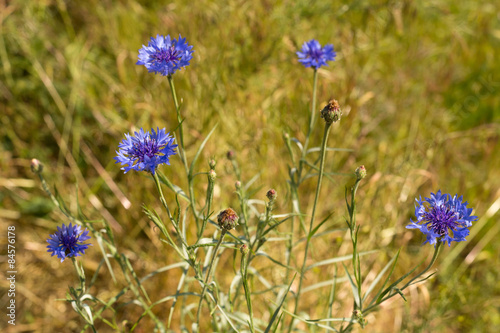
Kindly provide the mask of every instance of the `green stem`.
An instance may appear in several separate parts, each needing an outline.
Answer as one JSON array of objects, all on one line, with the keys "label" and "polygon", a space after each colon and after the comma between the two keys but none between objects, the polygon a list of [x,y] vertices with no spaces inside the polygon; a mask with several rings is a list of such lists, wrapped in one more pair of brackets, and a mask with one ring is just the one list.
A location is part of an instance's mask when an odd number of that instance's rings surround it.
[{"label": "green stem", "polygon": [[179,155],[185,167],[186,172],[188,177],[188,188],[190,201],[190,205],[195,219],[198,232],[200,228],[199,223],[199,218],[196,211],[195,204],[194,192],[193,187],[193,175],[190,173],[185,152],[184,139],[182,118],[180,112],[180,105],[179,105],[173,80],[173,78],[170,74],[169,76],[167,76],[169,84],[173,98],[176,111],[177,115],[177,119],[179,124],[179,142],[180,144]]},{"label": "green stem", "polygon": [[162,204],[166,210],[169,218],[172,224],[173,225],[178,238],[181,242],[183,246],[184,249],[187,250],[188,246],[186,241],[182,235],[183,235],[177,223],[171,214],[167,203],[165,199],[161,188],[161,184],[158,176],[156,172],[153,175],[155,182],[160,198],[160,200]]},{"label": "green stem", "polygon": [[247,267],[248,269],[247,262],[247,254],[242,254],[241,264],[240,267],[242,278],[243,284],[246,300],[248,310],[250,319],[250,332],[253,333],[254,331],[253,308],[252,310],[251,294],[247,279]]},{"label": "green stem", "polygon": [[176,94],[175,86],[174,85],[173,78],[171,75],[167,76],[169,84],[173,98],[176,111],[177,115],[177,119],[179,124],[179,135],[180,149],[181,147],[179,154],[183,163],[184,163],[186,170],[188,170],[187,160],[186,159],[184,151],[184,145],[183,128],[182,119],[180,113],[180,108]]},{"label": "green stem", "polygon": [[203,218],[202,225],[202,226],[198,233],[198,238],[195,244],[196,246],[202,237],[211,213],[211,205],[212,207],[214,188],[215,182],[208,174],[208,184],[206,202],[206,212]]},{"label": "green stem", "polygon": [[[295,299],[294,314],[298,313],[297,312],[303,281],[308,253],[310,243],[312,236],[312,232],[314,224],[316,209],[319,197],[324,170],[326,150],[329,131],[331,127],[332,123],[326,123],[323,138],[321,149],[321,155],[320,166],[317,185],[315,196],[309,228],[309,233],[308,231],[307,237],[304,255],[299,282],[299,286],[297,292],[296,298]],[[289,327],[289,333],[292,330],[293,324],[295,318],[292,316]]]},{"label": "green stem", "polygon": [[304,161],[305,161],[308,147],[311,134],[312,134],[315,122],[316,106],[317,83],[318,76],[318,72],[316,68],[314,69],[313,86],[313,94],[311,110],[310,119],[307,135],[305,141],[302,152],[301,159],[299,162],[298,177],[298,185],[300,185]]},{"label": "green stem", "polygon": [[199,325],[200,315],[203,301],[208,285],[210,278],[213,265],[215,259],[219,248],[225,235],[227,231],[224,229],[222,229],[221,235],[216,246],[211,259],[208,267],[207,270],[205,281],[202,292],[200,296],[200,300],[197,312],[197,317],[196,322],[199,328]]}]

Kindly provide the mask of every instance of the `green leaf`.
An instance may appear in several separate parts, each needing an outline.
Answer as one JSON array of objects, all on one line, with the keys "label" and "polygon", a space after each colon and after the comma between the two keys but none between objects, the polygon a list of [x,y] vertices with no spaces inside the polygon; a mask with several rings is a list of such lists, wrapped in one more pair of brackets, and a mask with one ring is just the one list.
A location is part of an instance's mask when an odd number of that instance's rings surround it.
[{"label": "green leaf", "polygon": [[382,278],[385,273],[389,268],[392,264],[392,269],[391,271],[379,292],[380,293],[383,289],[385,286],[385,284],[392,274],[394,270],[396,263],[400,253],[399,249],[397,253],[394,257],[393,257],[379,273],[372,282],[365,293],[362,300],[364,302],[372,291]]},{"label": "green leaf", "polygon": [[207,136],[203,141],[199,147],[191,163],[189,170],[189,177],[191,178],[193,174],[194,168],[195,163],[199,157],[199,156],[206,144],[208,140],[218,126],[218,122],[212,129]]},{"label": "green leaf", "polygon": [[261,250],[256,253],[255,252],[255,256],[263,256],[267,258],[276,264],[282,267],[296,271],[293,267],[289,266],[286,265],[281,263],[275,259],[274,259],[269,255],[265,252]]},{"label": "green leaf", "polygon": [[295,278],[297,274],[296,272],[294,275],[294,276],[291,281],[279,305],[276,309],[267,327],[266,328],[265,333],[266,333],[270,332],[273,323],[276,319],[276,318],[279,313],[280,309],[281,309],[290,289]]},{"label": "green leaf", "polygon": [[[350,260],[352,259],[352,254],[348,255],[342,256],[341,257],[333,258],[317,262],[309,266],[304,270],[307,271],[315,267],[326,265],[339,262]],[[372,250],[368,251],[360,252],[359,255],[362,256],[378,252],[378,250]]]},{"label": "green leaf", "polygon": [[351,275],[349,273],[347,267],[343,264],[345,270],[352,288],[354,299],[355,302],[357,306],[357,308],[361,308],[361,303],[360,296],[358,292],[358,288],[352,279]]}]

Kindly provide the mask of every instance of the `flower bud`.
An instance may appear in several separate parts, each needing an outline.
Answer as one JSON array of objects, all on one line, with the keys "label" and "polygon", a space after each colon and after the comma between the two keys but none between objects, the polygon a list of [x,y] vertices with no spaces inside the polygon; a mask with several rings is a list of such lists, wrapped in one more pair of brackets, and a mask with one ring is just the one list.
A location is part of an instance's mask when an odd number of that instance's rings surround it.
[{"label": "flower bud", "polygon": [[366,324],[366,321],[362,312],[358,309],[357,309],[353,311],[353,315],[358,322],[362,328],[364,328]]},{"label": "flower bud", "polygon": [[215,171],[212,168],[210,171],[209,169],[208,175],[208,179],[213,182],[214,180],[215,182],[216,176],[217,176]]},{"label": "flower bud", "polygon": [[236,190],[240,190],[241,188],[241,182],[240,181],[236,181],[235,184],[235,186]]},{"label": "flower bud", "polygon": [[329,101],[329,103],[320,111],[321,113],[321,118],[323,118],[324,119],[326,123],[330,124],[339,120],[340,120],[342,113],[339,103],[335,100],[333,99]]},{"label": "flower bud", "polygon": [[40,161],[36,159],[32,159],[31,162],[31,168],[32,172],[36,174],[40,174],[43,170],[43,165]]},{"label": "flower bud", "polygon": [[360,180],[366,177],[367,173],[365,168],[364,165],[360,165],[355,171],[355,174],[358,180]]},{"label": "flower bud", "polygon": [[240,250],[242,254],[243,255],[247,255],[249,252],[250,251],[248,246],[247,244],[243,244],[240,248]]},{"label": "flower bud", "polygon": [[236,213],[233,209],[229,208],[227,208],[219,213],[217,217],[218,224],[220,228],[227,231],[231,230],[235,228],[239,219],[238,215]]},{"label": "flower bud", "polygon": [[266,194],[266,195],[269,200],[270,201],[274,201],[276,199],[277,195],[277,193],[275,189],[270,189]]},{"label": "flower bud", "polygon": [[216,165],[216,161],[213,159],[212,158],[209,162],[209,166],[211,170],[212,169],[213,170],[214,169]]},{"label": "flower bud", "polygon": [[234,161],[235,155],[234,151],[230,150],[227,153],[227,158],[232,161],[233,159]]}]

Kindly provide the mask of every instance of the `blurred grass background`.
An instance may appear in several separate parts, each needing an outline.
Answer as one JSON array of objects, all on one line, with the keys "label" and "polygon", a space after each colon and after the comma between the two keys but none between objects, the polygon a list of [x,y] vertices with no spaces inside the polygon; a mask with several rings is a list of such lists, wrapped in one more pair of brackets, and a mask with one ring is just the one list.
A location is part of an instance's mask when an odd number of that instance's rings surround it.
[{"label": "blurred grass background", "polygon": [[[212,156],[217,159],[218,187],[214,209],[238,205],[234,187],[235,176],[224,154],[234,149],[244,182],[261,172],[255,187],[262,186],[256,197],[262,200],[268,187],[278,189],[278,214],[291,211],[286,187],[288,155],[282,139],[283,130],[302,140],[305,136],[312,88],[312,71],[298,64],[295,53],[304,41],[314,39],[335,45],[337,60],[319,71],[318,101],[321,108],[332,96],[340,101],[345,115],[330,135],[329,146],[354,149],[328,155],[327,171],[349,173],[363,163],[369,172],[358,193],[358,222],[362,225],[360,250],[383,249],[376,255],[366,258],[365,274],[373,275],[402,247],[396,274],[400,275],[433,251],[429,246],[420,247],[422,234],[404,229],[414,211],[413,199],[439,190],[464,196],[479,218],[466,242],[446,247],[437,263],[438,274],[428,282],[409,291],[407,303],[396,297],[369,318],[368,332],[493,332],[500,324],[500,226],[498,222],[500,203],[500,117],[499,6],[498,2],[410,1],[198,1],[194,2],[174,1],[0,1],[0,219],[5,236],[8,225],[17,226],[17,326],[8,328],[13,332],[78,332],[83,322],[63,300],[67,286],[77,280],[71,264],[51,258],[45,248],[45,240],[64,219],[49,202],[29,168],[31,157],[45,164],[45,177],[61,191],[71,209],[76,209],[76,193],[89,218],[104,218],[113,225],[122,252],[126,253],[141,276],[177,260],[158,238],[141,209],[143,202],[160,210],[153,182],[137,172],[123,175],[112,159],[124,132],[143,127],[175,128],[176,116],[166,79],[148,73],[144,67],[135,65],[139,48],[157,34],[186,37],[196,52],[190,66],[174,75],[178,95],[182,100],[188,160],[216,122],[219,127],[205,149],[197,167],[200,172],[208,170],[207,161]],[[345,226],[344,186],[354,179],[340,176],[323,186],[319,218],[334,210],[331,225]],[[342,242],[346,234],[342,232],[316,242],[312,254],[315,261],[350,252],[350,242]],[[175,291],[179,271],[155,277],[146,285],[151,295],[167,296]],[[323,316],[326,295],[310,292],[303,296],[304,307],[314,319]],[[106,300],[120,290],[101,269],[102,280],[91,291]],[[171,166],[162,170],[175,184],[186,185],[180,159],[174,158]],[[95,245],[85,257],[84,266],[91,275],[102,258]],[[334,270],[330,267],[312,272],[306,284],[331,278]],[[314,198],[315,179],[302,186],[303,208]],[[134,308],[121,313],[116,320],[136,320]],[[195,182],[200,199],[204,197],[205,177]],[[350,288],[343,284],[338,298],[349,298]],[[312,138],[313,145],[320,145],[322,128]],[[338,309],[338,317],[350,315],[348,306]],[[136,332],[148,332],[148,322],[143,321]],[[7,295],[2,291],[1,308],[5,309]],[[2,276],[6,270],[6,256],[2,256]],[[4,291],[8,283],[2,277],[0,285]],[[155,310],[160,314],[166,314],[167,306]],[[7,236],[1,237],[3,255]],[[8,326],[3,318],[0,328]]]}]

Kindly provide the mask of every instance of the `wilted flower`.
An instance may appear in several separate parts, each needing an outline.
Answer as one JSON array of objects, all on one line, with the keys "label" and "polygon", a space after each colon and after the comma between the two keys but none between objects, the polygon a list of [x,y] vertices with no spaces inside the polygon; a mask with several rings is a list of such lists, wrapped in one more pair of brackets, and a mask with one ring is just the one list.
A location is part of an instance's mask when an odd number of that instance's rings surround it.
[{"label": "wilted flower", "polygon": [[332,44],[328,44],[321,48],[321,44],[316,40],[313,39],[309,41],[304,43],[302,47],[302,51],[296,52],[299,58],[299,62],[303,64],[306,67],[312,67],[316,69],[323,66],[327,66],[327,61],[331,61],[335,60],[336,53],[334,52],[334,48]]},{"label": "wilted flower", "polygon": [[449,247],[452,241],[466,241],[465,237],[470,234],[468,228],[472,225],[472,221],[477,221],[477,216],[471,216],[473,208],[467,208],[467,202],[462,202],[462,196],[458,198],[456,194],[453,198],[450,194],[441,194],[440,190],[435,194],[431,192],[431,198],[424,198],[428,205],[424,205],[424,201],[416,199],[417,203],[415,206],[415,214],[417,218],[416,222],[411,220],[411,224],[405,227],[409,229],[418,229],[427,236],[425,243],[435,244],[437,241],[448,242]]},{"label": "wilted flower", "polygon": [[236,213],[233,209],[229,208],[227,208],[219,213],[217,217],[218,224],[221,229],[226,230],[231,230],[235,228],[239,219],[238,215]]},{"label": "wilted flower", "polygon": [[158,73],[164,76],[170,76],[183,67],[188,66],[189,62],[192,58],[192,47],[186,43],[186,38],[182,39],[180,34],[178,40],[174,39],[172,40],[169,35],[165,36],[157,35],[156,38],[151,37],[151,39],[147,46],[143,46],[139,51],[139,61],[135,64],[140,65],[144,65],[148,70],[150,72]]},{"label": "wilted flower", "polygon": [[64,223],[61,227],[57,227],[58,231],[50,237],[47,241],[49,243],[47,252],[52,253],[52,256],[56,255],[63,262],[68,257],[75,257],[85,253],[85,250],[93,244],[83,244],[83,242],[91,238],[88,234],[89,231],[86,228],[83,232],[80,226],[75,224],[74,226],[70,223],[67,227]]},{"label": "wilted flower", "polygon": [[165,164],[169,165],[169,157],[176,154],[175,149],[178,146],[174,144],[174,138],[169,136],[169,133],[165,133],[165,128],[161,129],[157,128],[157,131],[151,128],[151,132],[146,132],[141,128],[140,132],[135,132],[135,137],[125,133],[125,139],[118,145],[117,157],[115,157],[116,163],[120,163],[124,166],[121,169],[126,173],[131,170],[141,171],[145,170],[154,174],[158,165]]}]

